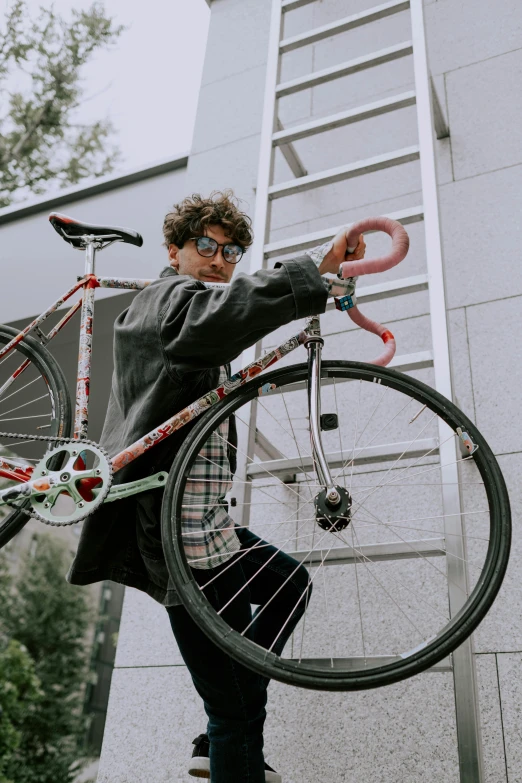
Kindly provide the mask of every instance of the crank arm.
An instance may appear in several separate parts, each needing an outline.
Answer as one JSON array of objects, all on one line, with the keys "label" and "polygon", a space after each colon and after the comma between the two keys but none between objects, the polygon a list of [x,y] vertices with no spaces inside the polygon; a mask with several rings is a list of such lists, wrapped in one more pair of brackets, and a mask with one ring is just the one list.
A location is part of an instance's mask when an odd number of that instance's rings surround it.
[{"label": "crank arm", "polygon": [[165,486],[168,475],[166,472],[160,472],[153,475],[127,483],[112,486],[104,502],[106,503],[118,500],[149,490]]}]

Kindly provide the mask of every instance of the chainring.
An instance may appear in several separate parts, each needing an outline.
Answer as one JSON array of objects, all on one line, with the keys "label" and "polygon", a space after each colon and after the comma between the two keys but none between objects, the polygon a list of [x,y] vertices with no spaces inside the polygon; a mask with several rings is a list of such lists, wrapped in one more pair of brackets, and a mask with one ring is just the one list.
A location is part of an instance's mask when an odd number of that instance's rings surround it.
[{"label": "chainring", "polygon": [[[31,477],[31,481],[40,480],[38,486],[29,501],[34,515],[44,523],[56,526],[70,525],[81,521],[94,512],[104,501],[110,490],[112,482],[112,466],[108,454],[99,446],[91,442],[73,440],[56,446],[48,451],[36,466]],[[59,470],[49,470],[49,463],[58,454],[63,454],[63,464]]]}]

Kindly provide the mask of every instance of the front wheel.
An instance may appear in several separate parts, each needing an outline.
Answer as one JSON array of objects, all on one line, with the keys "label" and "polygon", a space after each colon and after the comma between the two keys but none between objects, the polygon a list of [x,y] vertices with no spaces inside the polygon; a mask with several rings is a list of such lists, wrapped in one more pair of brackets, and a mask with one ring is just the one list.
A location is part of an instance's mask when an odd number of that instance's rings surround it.
[{"label": "front wheel", "polygon": [[[452,403],[422,382],[392,370],[357,362],[324,362],[321,369],[322,433],[324,449],[335,483],[351,496],[351,508],[337,525],[321,513],[317,498],[322,490],[310,452],[306,364],[270,371],[237,390],[204,414],[176,456],[166,487],[162,513],[162,536],[168,567],[184,605],[196,623],[225,652],[257,673],[293,685],[324,690],[358,690],[391,684],[431,668],[449,669],[452,652],[472,633],[491,606],[503,580],[509,557],[511,529],[509,500],[503,477],[492,451],[472,422]],[[212,568],[216,556],[211,539],[234,523],[221,513],[212,525],[212,482],[226,481],[226,466],[219,456],[198,456],[209,437],[224,441],[222,425],[233,412],[240,427],[249,427],[251,406],[257,406],[254,454],[237,454],[246,464],[246,475],[234,485],[236,525],[247,527],[260,537],[258,553],[268,544],[294,558],[296,575],[306,566],[314,593],[283,651],[278,650],[277,637],[268,650],[256,642],[253,632],[263,612],[277,616],[278,589],[239,627],[231,628],[222,617],[224,607],[213,607],[200,586],[211,585],[247,554],[241,549],[218,569]],[[194,557],[195,509],[206,536],[206,545]],[[227,604],[254,585],[267,561],[260,556],[259,574],[249,577]],[[200,467],[207,461],[210,472],[206,480]],[[199,479],[193,472],[198,457]]]}]

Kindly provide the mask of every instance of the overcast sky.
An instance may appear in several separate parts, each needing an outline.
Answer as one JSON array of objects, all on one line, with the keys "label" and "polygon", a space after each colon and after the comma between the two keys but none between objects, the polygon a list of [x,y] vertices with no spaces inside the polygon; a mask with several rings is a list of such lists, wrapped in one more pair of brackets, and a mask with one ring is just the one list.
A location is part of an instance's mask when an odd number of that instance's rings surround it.
[{"label": "overcast sky", "polygon": [[[85,97],[94,96],[84,102],[77,120],[87,122],[110,116],[118,133],[116,138],[123,156],[121,170],[131,169],[190,150],[208,30],[210,9],[204,0],[103,0],[107,12],[116,22],[128,26],[112,51],[95,53],[95,60],[84,69]],[[72,8],[85,9],[91,5],[91,0],[54,0],[55,9],[68,17]],[[40,0],[27,0],[32,15],[44,3]],[[7,5],[5,0],[0,0],[0,7]]]}]

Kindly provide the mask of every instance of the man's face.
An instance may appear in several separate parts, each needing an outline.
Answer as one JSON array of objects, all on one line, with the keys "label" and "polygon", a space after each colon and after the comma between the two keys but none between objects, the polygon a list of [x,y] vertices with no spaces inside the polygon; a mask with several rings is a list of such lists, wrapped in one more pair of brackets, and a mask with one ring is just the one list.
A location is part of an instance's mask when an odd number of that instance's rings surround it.
[{"label": "man's face", "polygon": [[[196,243],[192,240],[187,240],[181,249],[172,243],[168,246],[170,265],[177,270],[179,274],[188,275],[205,282],[230,282],[236,265],[227,262],[223,257],[223,248],[219,246],[215,255],[210,258],[203,257],[197,252]],[[212,225],[205,228],[204,235],[213,238],[221,245],[235,242],[232,238],[226,235],[222,227],[218,225]]]}]

